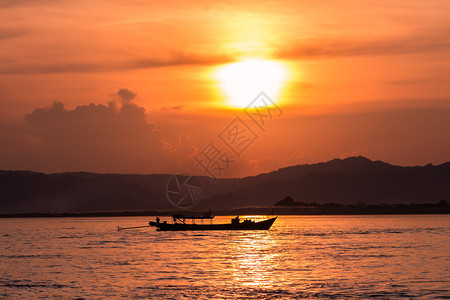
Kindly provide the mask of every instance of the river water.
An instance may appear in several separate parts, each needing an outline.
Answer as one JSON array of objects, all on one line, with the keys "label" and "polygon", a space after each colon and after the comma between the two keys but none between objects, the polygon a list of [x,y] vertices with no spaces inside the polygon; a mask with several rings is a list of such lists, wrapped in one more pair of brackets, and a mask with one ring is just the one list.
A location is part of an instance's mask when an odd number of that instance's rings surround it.
[{"label": "river water", "polygon": [[[0,219],[0,299],[81,299],[163,299],[246,299],[250,298],[275,299],[311,298],[326,299],[394,299],[399,298],[450,299],[450,215],[422,215],[396,216],[280,216],[269,231],[245,232],[157,232],[152,228],[116,231],[117,224],[123,227],[145,225],[148,217],[101,218]],[[229,222],[230,217],[215,217],[215,223]]]}]

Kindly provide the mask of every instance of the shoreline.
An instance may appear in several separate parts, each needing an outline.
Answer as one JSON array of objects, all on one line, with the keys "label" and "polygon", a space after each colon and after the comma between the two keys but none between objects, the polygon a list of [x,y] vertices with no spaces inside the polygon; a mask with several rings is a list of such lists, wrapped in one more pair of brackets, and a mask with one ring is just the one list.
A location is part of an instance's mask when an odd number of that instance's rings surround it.
[{"label": "shoreline", "polygon": [[[427,215],[450,214],[450,204],[444,201],[434,204],[421,204],[399,205],[379,205],[363,206],[349,205],[329,204],[310,206],[283,206],[261,207],[248,207],[236,208],[231,210],[211,211],[212,215],[217,216],[242,215]],[[141,211],[101,211],[79,212],[62,212],[58,213],[50,212],[33,212],[11,213],[0,213],[0,218],[69,218],[84,217],[88,218],[93,217],[121,217],[146,216],[150,217],[155,216],[169,216],[177,214],[186,215],[202,215],[206,210],[143,210]]]}]

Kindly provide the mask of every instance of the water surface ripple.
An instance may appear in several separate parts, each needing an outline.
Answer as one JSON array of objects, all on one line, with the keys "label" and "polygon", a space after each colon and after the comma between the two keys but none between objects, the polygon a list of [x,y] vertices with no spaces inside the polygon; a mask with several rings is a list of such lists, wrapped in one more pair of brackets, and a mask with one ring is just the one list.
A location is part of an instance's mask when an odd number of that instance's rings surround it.
[{"label": "water surface ripple", "polygon": [[[0,219],[0,298],[17,299],[59,298],[66,299],[146,299],[150,298],[201,299],[293,299],[297,298],[338,299],[346,298],[361,299],[390,299],[394,298],[450,299],[450,215],[418,215],[414,216],[280,216],[270,231],[244,232],[156,232],[152,227],[118,232],[115,225],[124,227],[144,225],[149,219],[140,217],[106,218]],[[229,221],[229,217],[216,217],[216,223]]]}]

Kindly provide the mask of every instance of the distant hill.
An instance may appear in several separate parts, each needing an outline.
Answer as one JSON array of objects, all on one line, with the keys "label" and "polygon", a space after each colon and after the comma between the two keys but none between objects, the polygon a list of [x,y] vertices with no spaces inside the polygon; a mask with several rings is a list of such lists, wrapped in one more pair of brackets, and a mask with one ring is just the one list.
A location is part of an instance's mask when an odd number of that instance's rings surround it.
[{"label": "distant hill", "polygon": [[[292,197],[293,201],[308,203],[365,204],[369,205],[382,204],[436,203],[443,200],[450,201],[450,162],[436,166],[430,165],[419,167],[403,167],[391,165],[380,161],[372,161],[363,157],[351,157],[346,159],[336,159],[323,163],[293,166],[255,176],[238,179],[220,179],[213,185],[210,178],[200,177],[204,190],[203,197],[196,208],[218,210],[252,206],[271,206],[288,196]],[[150,210],[173,209],[166,197],[166,187],[171,174],[140,175],[73,173],[45,174],[27,171],[0,171],[0,213],[47,212],[55,213],[85,211]]]},{"label": "distant hill", "polygon": [[54,213],[78,211],[132,210],[144,210],[149,208],[156,209],[170,208],[168,202],[161,200],[165,197],[164,191],[159,188],[165,185],[171,175],[126,175],[79,173],[46,174],[24,171],[0,171],[0,212],[50,212]]},{"label": "distant hill", "polygon": [[[249,205],[258,206],[269,206],[289,195],[296,201],[307,202],[349,204],[361,203],[370,204],[385,204],[436,203],[442,200],[450,200],[450,162],[437,166],[429,165],[421,167],[405,167],[395,166],[379,161],[372,161],[363,157],[351,157],[343,160],[337,159],[324,163],[308,165],[302,165],[285,168],[269,173],[241,179],[236,185],[235,189],[230,188],[222,190],[222,194],[216,195],[202,202],[201,206],[216,209],[226,208],[226,204],[236,207]],[[226,182],[222,184],[226,187]]]}]

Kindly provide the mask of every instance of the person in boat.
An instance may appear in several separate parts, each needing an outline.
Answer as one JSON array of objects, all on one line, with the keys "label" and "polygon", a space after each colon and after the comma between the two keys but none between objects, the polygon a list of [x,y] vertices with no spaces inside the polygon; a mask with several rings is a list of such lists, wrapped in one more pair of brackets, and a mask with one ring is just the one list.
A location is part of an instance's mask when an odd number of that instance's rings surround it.
[{"label": "person in boat", "polygon": [[156,223],[159,223],[160,222],[160,218],[158,217],[156,217]]},{"label": "person in boat", "polygon": [[239,215],[237,216],[233,219],[232,220],[232,224],[239,224]]}]

